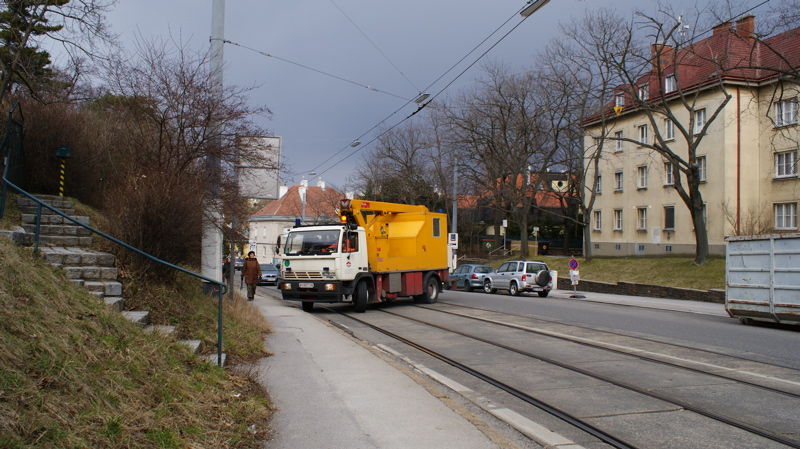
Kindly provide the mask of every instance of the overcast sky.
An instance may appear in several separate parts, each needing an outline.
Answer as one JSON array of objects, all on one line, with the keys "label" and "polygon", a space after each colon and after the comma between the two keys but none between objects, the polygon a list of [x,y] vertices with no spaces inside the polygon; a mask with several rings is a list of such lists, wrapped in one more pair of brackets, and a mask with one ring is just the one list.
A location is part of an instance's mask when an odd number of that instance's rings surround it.
[{"label": "overcast sky", "polygon": [[[341,160],[356,149],[349,146],[356,138],[366,143],[376,136],[376,132],[366,133],[385,119],[387,128],[416,110],[415,104],[403,105],[423,91],[435,94],[523,18],[515,14],[525,5],[525,0],[226,0],[225,38],[238,45],[225,44],[225,83],[242,86],[259,85],[251,94],[251,103],[269,107],[273,113],[272,119],[259,124],[283,139],[283,161],[295,174],[284,179],[286,185],[296,184],[313,169],[330,185],[344,187],[349,174],[359,165],[371,146],[361,144],[354,156]],[[147,39],[158,36],[174,38],[189,43],[193,49],[202,50],[209,48],[212,0],[122,0],[107,18],[123,42],[131,42],[135,32]],[[558,34],[558,24],[583,15],[585,8],[612,7],[627,15],[635,8],[655,9],[651,1],[553,0],[527,19],[485,57],[521,68],[534,65],[533,55]],[[510,18],[510,23],[440,81],[428,87],[483,40]],[[451,94],[480,75],[479,62],[445,91]],[[324,160],[345,148],[337,157],[320,167]],[[267,53],[277,58],[266,57],[241,46]],[[337,79],[319,73],[311,69],[334,75]],[[372,86],[381,93],[358,85]],[[688,13],[694,2],[686,2]]]}]

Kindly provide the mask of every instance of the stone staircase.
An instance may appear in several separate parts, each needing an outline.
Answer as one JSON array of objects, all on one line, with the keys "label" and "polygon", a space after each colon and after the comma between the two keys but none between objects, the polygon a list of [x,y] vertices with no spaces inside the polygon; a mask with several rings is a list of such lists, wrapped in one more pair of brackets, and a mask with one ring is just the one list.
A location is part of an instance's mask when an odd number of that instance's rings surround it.
[{"label": "stone staircase", "polygon": [[[110,253],[98,251],[91,249],[93,238],[91,231],[68,220],[42,206],[42,211],[39,236],[39,252],[49,265],[64,269],[67,277],[70,281],[84,288],[99,300],[104,301],[109,307],[120,312],[129,320],[143,327],[145,331],[157,333],[169,338],[175,330],[175,326],[149,325],[149,311],[125,311],[122,285],[118,280],[118,272],[115,266],[115,256]],[[18,244],[24,246],[33,246],[35,233],[38,204],[34,201],[27,198],[18,198],[17,203],[22,212],[22,224],[11,231],[0,231]],[[89,217],[75,215],[72,202],[57,196],[38,196],[39,199],[82,223],[89,225]],[[187,340],[181,342],[188,346],[195,353],[199,352],[200,340]]]}]

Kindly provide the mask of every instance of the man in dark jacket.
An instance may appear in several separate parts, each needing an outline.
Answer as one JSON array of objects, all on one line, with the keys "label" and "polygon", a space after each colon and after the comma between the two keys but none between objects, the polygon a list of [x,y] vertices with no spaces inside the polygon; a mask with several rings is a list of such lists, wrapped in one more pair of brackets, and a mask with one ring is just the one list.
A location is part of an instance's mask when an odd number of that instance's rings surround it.
[{"label": "man in dark jacket", "polygon": [[245,261],[241,271],[241,276],[247,287],[247,296],[249,301],[255,300],[254,299],[256,288],[262,274],[258,260],[256,259],[254,251],[249,251],[248,257]]}]

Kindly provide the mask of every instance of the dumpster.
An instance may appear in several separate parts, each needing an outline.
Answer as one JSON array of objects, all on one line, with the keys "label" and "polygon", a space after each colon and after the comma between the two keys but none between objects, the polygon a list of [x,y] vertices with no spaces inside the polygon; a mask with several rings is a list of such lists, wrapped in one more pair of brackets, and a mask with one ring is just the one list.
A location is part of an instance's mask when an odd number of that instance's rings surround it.
[{"label": "dumpster", "polygon": [[725,309],[730,316],[737,318],[742,322],[759,321],[793,324],[800,324],[800,233],[751,236],[726,237],[726,289]]}]

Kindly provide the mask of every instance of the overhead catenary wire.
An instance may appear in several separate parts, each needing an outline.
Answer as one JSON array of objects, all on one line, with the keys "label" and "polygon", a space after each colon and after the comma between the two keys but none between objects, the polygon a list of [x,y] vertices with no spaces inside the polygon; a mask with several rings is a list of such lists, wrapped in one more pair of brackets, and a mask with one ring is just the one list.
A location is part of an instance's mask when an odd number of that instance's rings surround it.
[{"label": "overhead catenary wire", "polygon": [[371,39],[367,35],[339,6],[334,0],[330,0],[331,2],[347,19],[375,48],[400,74],[413,88],[420,92],[418,88],[414,84],[402,71]]},{"label": "overhead catenary wire", "polygon": [[[490,51],[494,48],[529,17],[524,17],[523,19],[489,48],[485,51],[444,87],[422,104],[413,112],[397,123],[373,138],[338,161],[326,168],[322,171],[317,173],[320,176],[351,157],[365,148],[375,141],[418,113],[450,86],[472,67]],[[518,10],[486,37],[455,63],[440,76],[426,87],[424,91],[429,89],[452,71],[492,37],[496,34],[521,12],[525,7]],[[348,149],[351,145],[347,145],[332,155],[327,159],[307,172],[316,172],[322,167],[344,151]],[[382,120],[357,138],[360,139],[391,118],[412,101],[410,101]]]},{"label": "overhead catenary wire", "polygon": [[[283,58],[252,48],[242,44],[225,39],[221,39],[223,43],[232,45],[255,52],[263,56],[279,60],[323,75],[361,87],[362,87],[375,92],[385,94],[406,101],[412,101],[407,98],[363,84],[317,69]],[[209,40],[214,40],[213,38]]]}]

